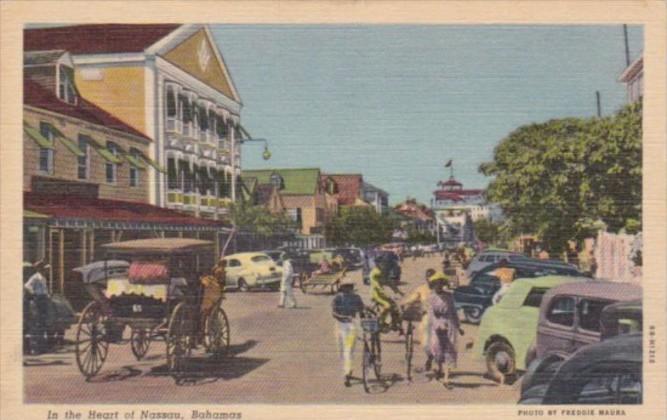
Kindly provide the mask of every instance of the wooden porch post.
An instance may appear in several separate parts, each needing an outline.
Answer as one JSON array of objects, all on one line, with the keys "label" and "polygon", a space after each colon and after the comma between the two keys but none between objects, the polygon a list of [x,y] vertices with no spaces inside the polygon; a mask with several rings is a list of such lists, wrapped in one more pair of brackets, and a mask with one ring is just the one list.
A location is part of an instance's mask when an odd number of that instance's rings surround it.
[{"label": "wooden porch post", "polygon": [[65,275],[64,264],[65,260],[64,255],[65,230],[60,228],[59,235],[59,292],[64,294],[64,287]]},{"label": "wooden porch post", "polygon": [[91,262],[94,261],[95,255],[95,229],[91,229],[90,234],[90,248],[89,257]]},{"label": "wooden porch post", "polygon": [[82,229],[81,232],[81,244],[80,248],[81,260],[81,265],[83,265],[87,264],[87,229]]},{"label": "wooden porch post", "polygon": [[48,246],[47,251],[48,255],[49,273],[49,292],[52,293],[53,291],[53,278],[54,274],[53,265],[54,264],[53,257],[53,236],[54,230],[49,227],[47,231]]}]

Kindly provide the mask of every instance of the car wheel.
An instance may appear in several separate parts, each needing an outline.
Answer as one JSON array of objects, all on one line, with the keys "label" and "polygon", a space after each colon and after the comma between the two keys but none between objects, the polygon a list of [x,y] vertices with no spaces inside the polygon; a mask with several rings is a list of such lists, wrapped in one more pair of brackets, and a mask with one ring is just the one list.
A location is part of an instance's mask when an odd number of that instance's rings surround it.
[{"label": "car wheel", "polygon": [[242,278],[238,280],[238,290],[242,292],[247,292],[249,291],[249,287],[246,281]]},{"label": "car wheel", "polygon": [[465,307],[464,310],[465,319],[468,323],[475,324],[479,324],[482,316],[483,314],[482,309],[478,307]]},{"label": "car wheel", "polygon": [[516,374],[516,364],[514,351],[510,345],[503,341],[496,341],[490,345],[486,352],[486,363],[489,376],[502,384],[507,383]]}]

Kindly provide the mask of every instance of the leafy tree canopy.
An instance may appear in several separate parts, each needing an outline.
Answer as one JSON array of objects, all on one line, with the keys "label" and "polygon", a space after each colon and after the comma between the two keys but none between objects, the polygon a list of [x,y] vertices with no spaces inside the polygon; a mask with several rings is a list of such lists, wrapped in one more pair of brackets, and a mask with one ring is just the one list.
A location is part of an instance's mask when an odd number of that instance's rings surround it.
[{"label": "leafy tree canopy", "polygon": [[271,213],[265,206],[253,205],[245,201],[240,201],[230,205],[230,215],[233,222],[240,230],[268,236],[276,234],[280,234],[288,232],[296,227],[294,222],[284,213]]},{"label": "leafy tree canopy", "polygon": [[494,177],[487,190],[488,199],[499,204],[507,217],[506,223],[514,233],[536,233],[553,252],[560,252],[569,240],[579,240],[593,233],[601,221],[612,231],[636,231],[641,229],[642,143],[642,115],[641,104],[631,104],[609,117],[585,119],[572,118],[560,119],[520,127],[500,142],[494,152],[494,160],[481,164],[479,169],[484,175]]},{"label": "leafy tree canopy", "polygon": [[384,243],[391,241],[392,234],[397,222],[390,216],[377,213],[373,208],[367,207],[342,207],[337,215],[326,225],[325,230],[326,240],[335,245],[353,245],[365,247],[370,245]]}]

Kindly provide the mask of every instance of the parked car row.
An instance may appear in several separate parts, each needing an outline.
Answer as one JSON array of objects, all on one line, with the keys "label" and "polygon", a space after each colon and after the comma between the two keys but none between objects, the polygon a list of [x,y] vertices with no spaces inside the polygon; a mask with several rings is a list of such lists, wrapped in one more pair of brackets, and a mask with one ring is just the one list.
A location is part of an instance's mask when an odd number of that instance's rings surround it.
[{"label": "parked car row", "polygon": [[565,265],[556,265],[540,260],[525,257],[507,262],[500,262],[487,265],[475,273],[466,286],[457,287],[454,292],[454,298],[457,309],[462,311],[467,322],[477,324],[488,307],[492,305],[493,296],[497,293],[501,286],[500,279],[494,275],[494,271],[499,268],[504,267],[515,270],[515,278],[536,278],[548,275],[556,275],[572,277],[584,277],[583,273],[572,267]]},{"label": "parked car row", "polygon": [[[632,284],[593,280],[583,277],[549,275],[541,277],[517,279],[498,303],[488,308],[481,320],[477,346],[478,355],[486,360],[488,375],[500,381],[512,380],[522,371],[530,370],[531,363],[540,363],[539,374],[531,373],[530,378],[549,376],[558,366],[581,348],[598,342],[606,335],[621,332],[641,332],[641,317],[636,316],[636,304],[641,298],[641,287]],[[612,314],[604,309],[623,301],[626,306],[612,307],[608,310],[626,314],[622,319],[616,316],[617,322],[611,320]]]},{"label": "parked car row", "polygon": [[602,341],[586,345],[564,358],[547,356],[533,362],[522,379],[520,404],[642,404],[642,306],[640,300],[610,304],[603,309],[600,316],[600,337]]}]

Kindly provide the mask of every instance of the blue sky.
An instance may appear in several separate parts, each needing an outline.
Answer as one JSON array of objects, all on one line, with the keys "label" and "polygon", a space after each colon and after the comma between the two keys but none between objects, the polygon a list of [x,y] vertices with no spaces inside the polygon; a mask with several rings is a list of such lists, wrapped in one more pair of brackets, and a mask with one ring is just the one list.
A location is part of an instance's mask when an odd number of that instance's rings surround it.
[{"label": "blue sky", "polygon": [[[276,167],[319,167],[330,173],[363,173],[364,179],[389,192],[392,204],[411,196],[428,203],[437,181],[447,177],[443,164],[453,158],[456,176],[467,187],[484,188],[490,180],[477,172],[478,164],[491,159],[494,146],[515,128],[528,123],[569,116],[589,117],[596,114],[595,90],[601,93],[603,114],[611,114],[625,103],[625,88],[616,80],[626,66],[622,26],[453,26],[365,25],[343,26],[309,25],[212,25],[212,30],[244,103],[242,122],[254,137],[268,138],[273,156],[268,162],[261,159],[261,144],[244,145],[243,167],[249,169]],[[637,25],[629,27],[631,59],[635,58],[643,48],[643,30]]]}]

